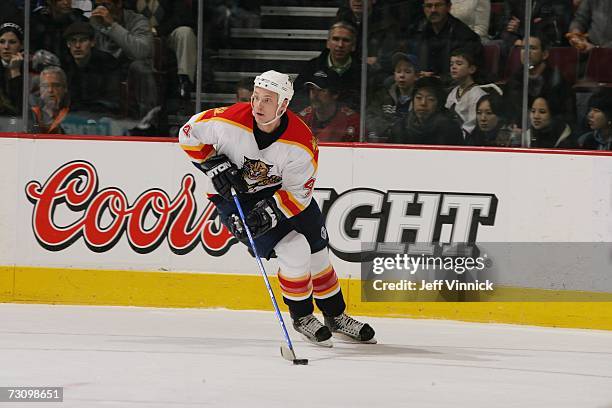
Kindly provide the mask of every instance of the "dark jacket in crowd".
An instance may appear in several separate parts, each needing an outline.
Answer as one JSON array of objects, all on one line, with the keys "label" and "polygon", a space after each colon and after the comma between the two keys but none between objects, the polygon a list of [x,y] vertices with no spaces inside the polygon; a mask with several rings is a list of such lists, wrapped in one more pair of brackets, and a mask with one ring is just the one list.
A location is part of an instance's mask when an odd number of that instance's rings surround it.
[{"label": "dark jacket in crowd", "polygon": [[23,91],[23,77],[22,75],[15,78],[10,78],[9,70],[0,60],[0,115],[9,116],[13,116],[20,115],[22,111]]},{"label": "dark jacket in crowd", "polygon": [[468,50],[474,55],[477,62],[483,62],[484,50],[479,36],[460,20],[449,14],[447,22],[441,31],[437,34],[434,30],[431,23],[427,22],[417,34],[415,39],[412,43],[413,52],[418,58],[420,71],[430,71],[443,77],[443,81],[448,82],[450,54],[456,49],[460,48]]},{"label": "dark jacket in crowd", "polygon": [[115,113],[119,110],[121,73],[118,62],[113,56],[105,52],[93,48],[89,62],[84,67],[79,67],[72,58],[66,65],[65,69],[67,77],[71,103],[71,110],[76,111],[87,111],[99,113]]},{"label": "dark jacket in crowd", "polygon": [[565,148],[567,149],[576,148],[576,141],[568,124],[562,119],[557,117],[552,120],[551,125],[543,129],[537,130],[532,127],[527,131],[527,135],[530,144],[529,147],[536,148]]},{"label": "dark jacket in crowd", "polygon": [[579,147],[583,149],[594,150],[612,150],[612,138],[603,136],[600,131],[594,130],[586,133],[579,137],[578,142]]},{"label": "dark jacket in crowd", "polygon": [[447,112],[442,111],[434,113],[423,122],[419,121],[412,110],[406,119],[405,133],[401,134],[394,134],[390,141],[391,143],[412,144],[449,145],[463,145],[464,141],[461,127],[450,116]]},{"label": "dark jacket in crowd", "polygon": [[[477,125],[472,133],[467,135],[465,141],[465,145],[476,146],[512,146],[511,136],[512,136],[510,129],[500,121],[496,127],[489,131],[483,131]],[[518,143],[520,146],[520,139]]]},{"label": "dark jacket in crowd", "polygon": [[394,134],[403,134],[405,131],[406,119],[409,113],[412,101],[412,96],[402,99],[399,89],[393,80],[390,86],[384,86],[374,92],[374,94],[368,99],[367,118],[366,125],[369,131],[368,135],[376,137],[378,139],[384,139],[388,140],[392,139]]},{"label": "dark jacket in crowd", "polygon": [[[558,69],[547,66],[540,77],[536,79],[530,79],[528,89],[530,107],[533,100],[538,97],[544,97],[550,102],[556,104],[557,110],[559,114],[566,115],[568,121],[573,123],[575,120],[575,98],[571,86],[567,83]],[[509,112],[513,121],[520,124],[523,93],[523,71],[521,67],[513,76],[506,86],[505,94],[506,98],[509,103]]]}]

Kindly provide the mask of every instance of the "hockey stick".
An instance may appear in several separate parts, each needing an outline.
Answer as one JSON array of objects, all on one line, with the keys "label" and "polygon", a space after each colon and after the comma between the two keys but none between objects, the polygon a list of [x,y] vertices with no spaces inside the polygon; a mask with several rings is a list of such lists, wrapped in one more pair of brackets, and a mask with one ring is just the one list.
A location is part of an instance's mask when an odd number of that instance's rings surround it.
[{"label": "hockey stick", "polygon": [[282,357],[292,362],[296,365],[308,365],[308,359],[298,359],[295,354],[292,342],[286,328],[283,318],[281,314],[274,294],[272,289],[266,272],[261,259],[259,255],[253,238],[250,230],[246,222],[246,218],[244,214],[240,203],[234,188],[232,186],[231,191],[234,202],[238,210],[239,215],[244,227],[261,273],[262,275],[274,308],[276,316],[282,330],[286,344],[281,345],[280,349]]}]

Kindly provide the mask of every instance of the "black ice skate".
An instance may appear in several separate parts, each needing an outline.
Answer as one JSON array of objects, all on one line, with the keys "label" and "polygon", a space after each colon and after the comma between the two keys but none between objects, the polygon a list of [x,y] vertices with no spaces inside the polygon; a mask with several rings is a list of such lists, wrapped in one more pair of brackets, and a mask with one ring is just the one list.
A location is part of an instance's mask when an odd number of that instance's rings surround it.
[{"label": "black ice skate", "polygon": [[325,324],[335,336],[344,340],[352,342],[374,344],[378,341],[374,338],[375,332],[369,324],[362,323],[343,313],[340,315],[335,317],[325,316],[324,318]]},{"label": "black ice skate", "polygon": [[322,324],[313,314],[309,314],[309,315],[293,320],[293,326],[296,331],[302,335],[305,340],[316,345],[327,347],[333,347],[331,340],[332,335],[328,327]]}]

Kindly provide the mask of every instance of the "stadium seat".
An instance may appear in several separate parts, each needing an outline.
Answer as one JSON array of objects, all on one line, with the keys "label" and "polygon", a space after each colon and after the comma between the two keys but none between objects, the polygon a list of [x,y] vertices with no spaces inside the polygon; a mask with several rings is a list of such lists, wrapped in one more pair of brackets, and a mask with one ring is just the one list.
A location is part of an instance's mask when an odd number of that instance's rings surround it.
[{"label": "stadium seat", "polygon": [[520,55],[521,47],[514,46],[511,50],[506,62],[503,79],[506,81],[510,79],[514,73],[520,69],[522,65],[520,59]]},{"label": "stadium seat", "polygon": [[486,75],[488,75],[489,79],[493,81],[497,80],[499,76],[499,66],[501,51],[499,44],[484,44],[484,66],[483,68]]},{"label": "stadium seat", "polygon": [[590,53],[588,58],[584,77],[576,84],[575,88],[580,89],[591,89],[601,87],[612,87],[612,48],[594,48]]},{"label": "stadium seat", "polygon": [[560,70],[563,77],[572,87],[577,81],[577,69],[579,56],[577,50],[572,47],[554,47],[549,50],[549,61],[552,67],[556,67]]}]

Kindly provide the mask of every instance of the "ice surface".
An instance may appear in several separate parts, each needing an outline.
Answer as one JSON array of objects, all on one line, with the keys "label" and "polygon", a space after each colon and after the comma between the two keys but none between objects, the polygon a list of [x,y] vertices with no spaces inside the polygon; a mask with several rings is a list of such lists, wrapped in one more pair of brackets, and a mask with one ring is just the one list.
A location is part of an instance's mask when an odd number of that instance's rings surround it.
[{"label": "ice surface", "polygon": [[241,407],[407,407],[420,408],[439,407],[468,408],[533,407],[612,408],[612,332],[426,320],[366,318],[377,331],[378,345],[359,345],[336,342],[333,349],[325,349],[305,344],[290,327],[298,357],[311,359],[309,366],[294,366],[280,356],[281,333],[273,313],[218,310],[66,306],[0,304],[0,386],[64,386],[64,403],[0,403],[0,407],[34,408],[51,407]]}]

